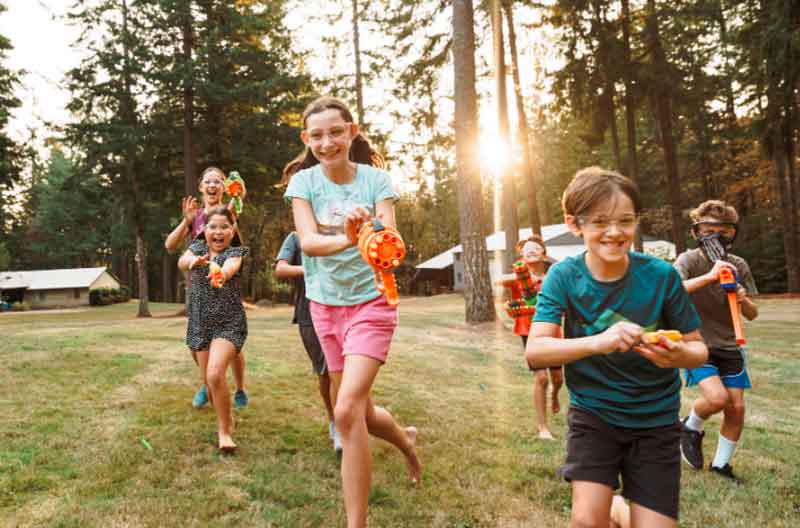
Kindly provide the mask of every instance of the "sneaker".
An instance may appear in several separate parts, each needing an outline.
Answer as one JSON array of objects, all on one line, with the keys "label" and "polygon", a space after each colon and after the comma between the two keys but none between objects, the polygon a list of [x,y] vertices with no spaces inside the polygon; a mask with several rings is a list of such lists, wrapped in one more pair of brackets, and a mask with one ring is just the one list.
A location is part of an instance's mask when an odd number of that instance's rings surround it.
[{"label": "sneaker", "polygon": [[342,447],[341,438],[339,432],[334,428],[333,430],[332,439],[335,452],[337,455],[341,455],[342,451]]},{"label": "sneaker", "polygon": [[192,401],[193,407],[198,409],[206,405],[209,401],[206,385],[202,385],[195,395]]},{"label": "sneaker", "polygon": [[682,420],[680,446],[681,456],[686,463],[694,469],[699,470],[703,468],[703,462],[702,441],[704,436],[704,432],[700,432],[689,429],[685,424],[688,417]]},{"label": "sneaker", "polygon": [[238,409],[238,408],[242,408],[247,406],[249,400],[247,395],[244,390],[236,390],[234,397],[234,407]]},{"label": "sneaker", "polygon": [[710,471],[730,480],[737,485],[741,485],[745,482],[736,476],[733,472],[731,464],[726,463],[723,467],[718,467],[711,465],[709,466]]}]

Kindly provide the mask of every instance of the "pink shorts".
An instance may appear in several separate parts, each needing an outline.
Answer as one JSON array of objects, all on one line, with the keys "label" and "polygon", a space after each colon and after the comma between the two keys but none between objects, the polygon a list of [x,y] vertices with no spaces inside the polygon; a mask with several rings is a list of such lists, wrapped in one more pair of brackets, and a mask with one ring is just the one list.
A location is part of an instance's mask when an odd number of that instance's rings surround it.
[{"label": "pink shorts", "polygon": [[310,310],[314,327],[324,353],[329,371],[334,372],[342,372],[344,368],[344,357],[351,354],[371,357],[383,363],[386,361],[394,332],[397,325],[398,313],[397,307],[389,305],[383,294],[375,299],[362,304],[350,306],[335,306],[325,305],[310,301]]}]

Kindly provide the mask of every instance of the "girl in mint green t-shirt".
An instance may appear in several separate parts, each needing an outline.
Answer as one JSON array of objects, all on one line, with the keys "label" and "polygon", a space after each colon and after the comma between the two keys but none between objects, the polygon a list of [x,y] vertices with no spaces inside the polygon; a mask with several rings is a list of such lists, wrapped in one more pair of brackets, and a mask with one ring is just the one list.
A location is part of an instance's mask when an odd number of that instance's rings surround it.
[{"label": "girl in mint green t-shirt", "polygon": [[371,456],[368,444],[368,432],[395,445],[405,455],[409,479],[416,484],[421,476],[421,466],[415,450],[417,431],[414,427],[401,428],[388,411],[371,403],[370,391],[379,369],[385,363],[397,321],[397,308],[388,304],[375,285],[374,272],[361,257],[357,247],[357,230],[365,222],[376,216],[388,227],[395,227],[394,204],[397,196],[392,189],[389,175],[382,170],[383,160],[361,133],[346,105],[334,98],[323,97],[309,104],[303,115],[304,129],[300,135],[307,149],[284,169],[284,180],[289,184],[284,196],[292,206],[295,225],[304,254],[303,267],[313,323],[325,355],[335,392],[334,413],[336,427],[341,434],[343,451],[342,472],[345,506],[349,527],[365,527],[371,480]]}]

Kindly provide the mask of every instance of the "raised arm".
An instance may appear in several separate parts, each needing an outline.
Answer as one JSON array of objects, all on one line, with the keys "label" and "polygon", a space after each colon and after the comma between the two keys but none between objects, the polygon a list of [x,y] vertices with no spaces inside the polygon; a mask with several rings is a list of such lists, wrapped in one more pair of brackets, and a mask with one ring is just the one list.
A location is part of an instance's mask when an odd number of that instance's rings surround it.
[{"label": "raised arm", "polygon": [[187,196],[182,199],[182,211],[183,217],[181,221],[166,238],[165,243],[165,248],[169,254],[174,252],[181,243],[191,232],[191,226],[197,213],[199,206],[196,198]]}]

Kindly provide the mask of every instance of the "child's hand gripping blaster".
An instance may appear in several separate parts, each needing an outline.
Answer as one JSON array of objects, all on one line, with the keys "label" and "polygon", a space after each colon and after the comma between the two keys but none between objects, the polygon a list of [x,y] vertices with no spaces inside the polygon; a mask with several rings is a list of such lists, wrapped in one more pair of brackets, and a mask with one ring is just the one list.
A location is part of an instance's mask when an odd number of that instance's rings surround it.
[{"label": "child's hand gripping blaster", "polygon": [[682,340],[683,337],[681,332],[676,330],[659,330],[651,332],[647,332],[642,335],[642,342],[649,344],[658,344],[661,337],[663,337],[671,341],[676,342]]},{"label": "child's hand gripping blaster", "polygon": [[517,261],[511,266],[517,277],[517,281],[520,286],[522,291],[523,299],[514,299],[510,300],[505,303],[505,308],[509,316],[513,318],[522,317],[530,317],[535,314],[537,297],[537,292],[528,267],[523,261]]},{"label": "child's hand gripping blaster", "polygon": [[209,281],[214,288],[221,288],[224,282],[224,278],[221,267],[217,263],[212,261],[209,265],[209,276],[208,274]]},{"label": "child's hand gripping blaster", "polygon": [[233,207],[236,214],[240,215],[243,208],[242,196],[244,193],[244,181],[237,171],[231,171],[226,179],[224,183],[225,191],[232,199]]},{"label": "child's hand gripping blaster", "polygon": [[733,324],[737,344],[744,344],[745,342],[737,297],[737,291],[738,285],[735,274],[731,268],[725,267],[720,269],[719,277],[720,285],[727,293],[727,298]]},{"label": "child's hand gripping blaster", "polygon": [[390,270],[399,266],[406,254],[405,244],[400,234],[393,228],[384,226],[378,219],[374,219],[360,226],[358,233],[358,247],[362,257],[374,270],[377,289],[386,295],[388,303],[393,306],[399,304],[399,298],[395,278]]}]

